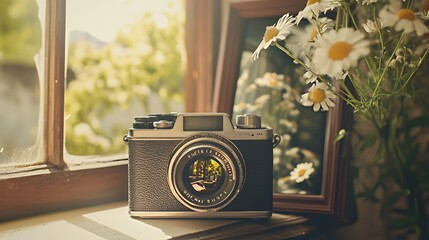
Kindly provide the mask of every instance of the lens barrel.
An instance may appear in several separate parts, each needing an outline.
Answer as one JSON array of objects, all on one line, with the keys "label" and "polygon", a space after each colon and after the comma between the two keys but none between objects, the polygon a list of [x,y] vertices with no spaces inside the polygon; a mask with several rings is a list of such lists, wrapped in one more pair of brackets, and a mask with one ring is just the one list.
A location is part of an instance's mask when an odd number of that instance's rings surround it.
[{"label": "lens barrel", "polygon": [[225,207],[236,198],[243,185],[245,176],[245,168],[243,158],[237,147],[230,141],[216,134],[209,133],[193,136],[183,141],[175,150],[170,160],[168,171],[168,182],[170,189],[177,200],[190,209],[196,211],[204,212],[209,211],[217,211]]}]

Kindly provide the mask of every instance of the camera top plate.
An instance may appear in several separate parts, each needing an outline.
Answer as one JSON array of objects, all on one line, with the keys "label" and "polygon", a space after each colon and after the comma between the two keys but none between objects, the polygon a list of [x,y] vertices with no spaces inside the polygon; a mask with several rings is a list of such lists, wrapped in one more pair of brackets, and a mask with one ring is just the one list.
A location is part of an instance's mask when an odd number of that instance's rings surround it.
[{"label": "camera top plate", "polygon": [[[231,140],[266,140],[274,138],[272,129],[260,127],[260,125],[253,126],[246,128],[238,128],[233,125],[228,114],[224,113],[174,113],[172,114],[154,114],[146,116],[142,116],[136,117],[132,128],[130,128],[127,136],[128,140],[164,138],[169,139],[182,139],[201,132],[214,132]],[[156,125],[161,122],[162,127],[148,127],[140,128],[141,125],[145,126],[150,125],[149,121],[153,121],[151,125]],[[246,119],[250,119],[252,124],[256,122],[254,117],[243,117]],[[140,125],[139,121],[145,122]],[[153,124],[153,122],[158,122],[157,124]]]}]

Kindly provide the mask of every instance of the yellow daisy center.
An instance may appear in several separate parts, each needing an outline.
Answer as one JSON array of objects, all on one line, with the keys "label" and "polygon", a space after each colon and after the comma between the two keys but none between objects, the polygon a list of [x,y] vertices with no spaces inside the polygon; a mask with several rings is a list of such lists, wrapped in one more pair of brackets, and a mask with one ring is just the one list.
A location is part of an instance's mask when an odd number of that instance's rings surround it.
[{"label": "yellow daisy center", "polygon": [[320,2],[320,0],[308,0],[307,2],[307,6]]},{"label": "yellow daisy center", "polygon": [[241,102],[238,104],[238,108],[242,109],[246,107],[246,104],[244,102]]},{"label": "yellow daisy center", "polygon": [[415,15],[413,11],[408,9],[401,9],[397,12],[397,16],[401,19],[405,19],[410,21],[414,21],[416,19]]},{"label": "yellow daisy center", "polygon": [[337,42],[332,45],[331,46],[328,51],[328,57],[333,60],[341,60],[347,57],[350,53],[352,49],[352,45],[346,42],[340,41],[341,42]]},{"label": "yellow daisy center", "polygon": [[306,173],[306,169],[300,169],[298,173],[298,176],[301,177]]},{"label": "yellow daisy center", "polygon": [[279,85],[278,83],[279,82],[274,79],[270,79],[269,81],[269,85],[275,87]]},{"label": "yellow daisy center", "polygon": [[307,39],[308,42],[313,42],[316,37],[318,33],[317,28],[315,27],[313,27]]},{"label": "yellow daisy center", "polygon": [[278,35],[279,31],[280,30],[272,26],[271,27],[267,27],[266,32],[265,30],[264,38],[263,38],[265,42],[267,42],[274,38]]},{"label": "yellow daisy center", "polygon": [[275,87],[279,85],[279,83],[273,74],[271,74],[268,79],[268,83],[270,87],[271,86]]},{"label": "yellow daisy center", "polygon": [[310,91],[309,94],[308,98],[313,102],[316,103],[320,103],[325,99],[326,95],[324,90],[319,88],[317,88],[315,89]]}]

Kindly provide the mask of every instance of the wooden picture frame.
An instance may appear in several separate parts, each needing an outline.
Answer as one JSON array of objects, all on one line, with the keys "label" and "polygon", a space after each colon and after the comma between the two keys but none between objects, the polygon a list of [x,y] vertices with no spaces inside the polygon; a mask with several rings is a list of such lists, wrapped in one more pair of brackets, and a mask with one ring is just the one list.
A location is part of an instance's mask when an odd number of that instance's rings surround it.
[{"label": "wooden picture frame", "polygon": [[[273,200],[274,211],[279,212],[313,213],[322,214],[333,215],[342,219],[346,219],[351,215],[349,211],[348,203],[350,199],[350,183],[348,175],[348,161],[342,158],[340,149],[344,147],[342,141],[334,143],[335,138],[340,129],[344,128],[348,129],[351,119],[351,112],[346,108],[345,104],[337,99],[336,107],[331,109],[327,114],[323,160],[326,164],[322,165],[322,184],[320,194],[312,195],[284,194],[274,193]],[[213,108],[213,112],[225,112],[232,115],[240,68],[241,56],[243,49],[246,26],[249,21],[272,17],[279,18],[287,12],[295,16],[301,10],[305,7],[307,0],[254,0],[248,1],[231,2],[229,6],[229,13],[227,26],[222,36],[216,74],[214,99]]]}]

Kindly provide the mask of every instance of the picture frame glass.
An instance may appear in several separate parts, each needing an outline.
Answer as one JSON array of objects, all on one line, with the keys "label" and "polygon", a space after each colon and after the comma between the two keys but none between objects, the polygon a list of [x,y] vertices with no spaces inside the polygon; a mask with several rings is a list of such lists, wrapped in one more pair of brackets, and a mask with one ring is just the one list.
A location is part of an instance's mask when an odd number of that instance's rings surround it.
[{"label": "picture frame glass", "polygon": [[315,112],[312,107],[305,107],[300,102],[302,94],[308,91],[309,84],[306,84],[304,77],[305,70],[293,62],[287,55],[277,48],[272,46],[266,49],[261,50],[258,59],[254,60],[252,56],[262,39],[266,26],[271,26],[278,21],[278,17],[268,17],[248,20],[245,28],[239,65],[238,77],[233,106],[233,118],[240,114],[254,114],[261,115],[263,126],[272,128],[275,133],[280,135],[282,139],[279,145],[274,149],[273,170],[273,187],[274,193],[300,195],[318,195],[322,194],[325,141],[327,118],[327,113],[322,111]]}]

